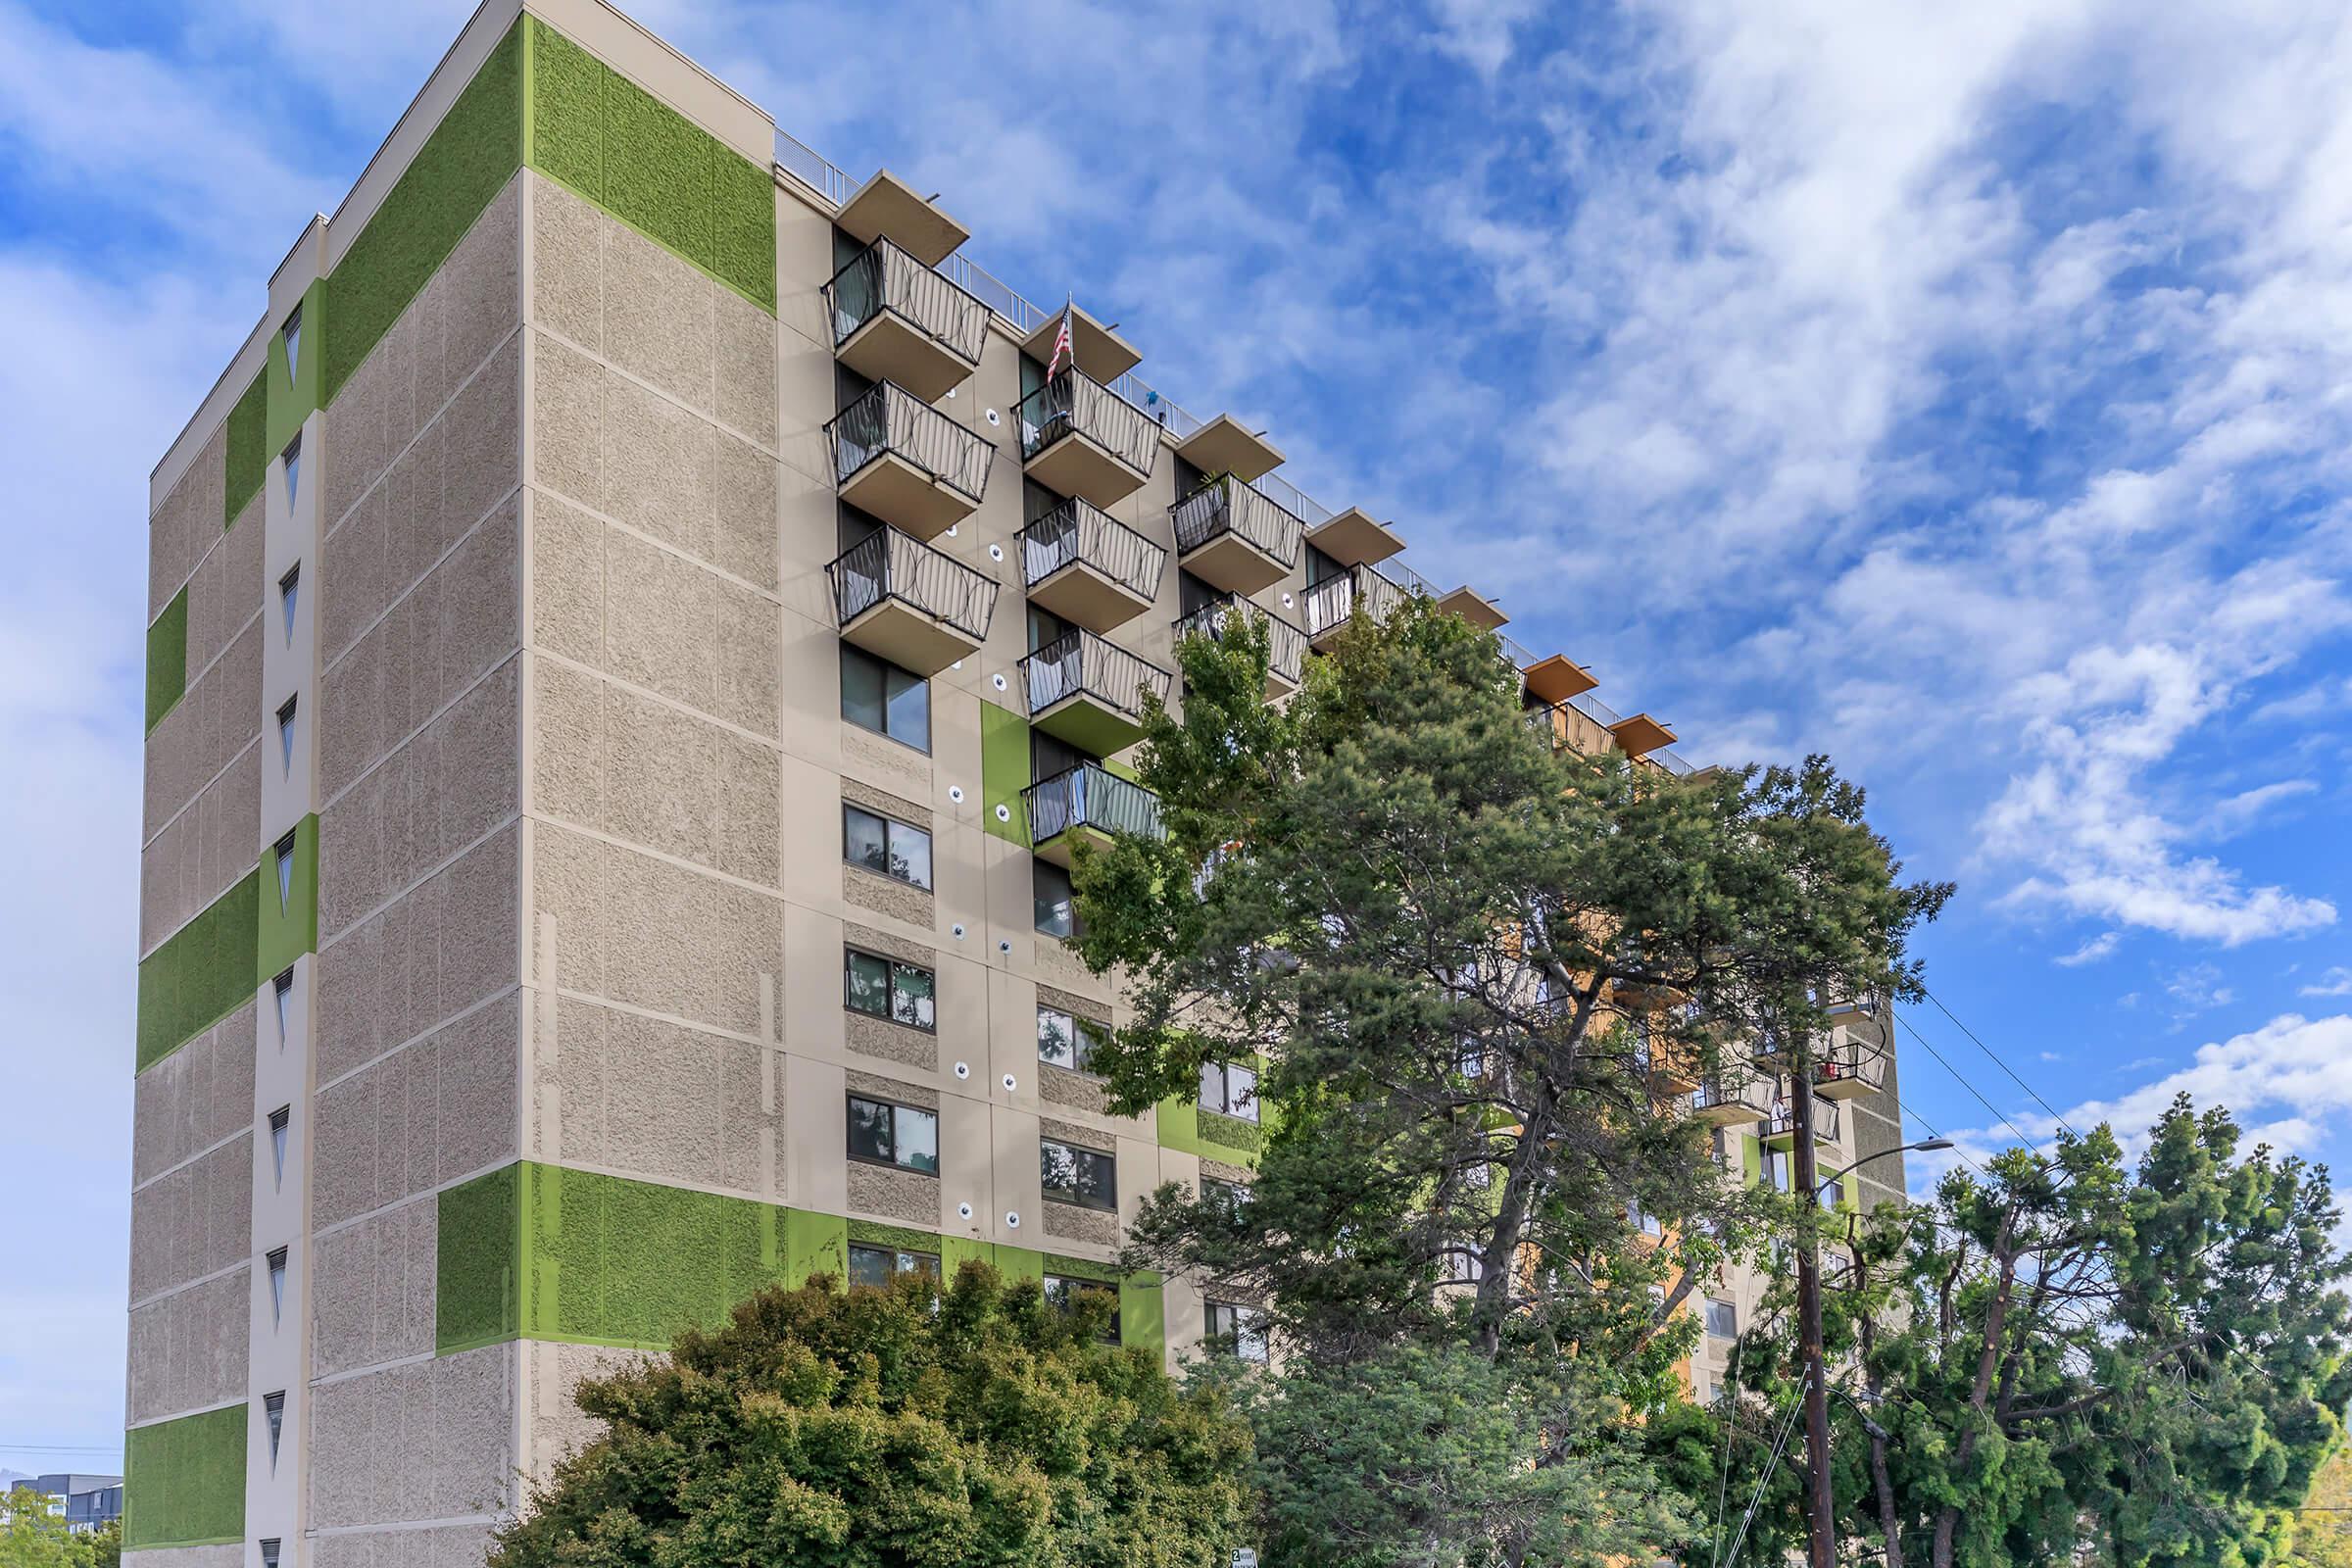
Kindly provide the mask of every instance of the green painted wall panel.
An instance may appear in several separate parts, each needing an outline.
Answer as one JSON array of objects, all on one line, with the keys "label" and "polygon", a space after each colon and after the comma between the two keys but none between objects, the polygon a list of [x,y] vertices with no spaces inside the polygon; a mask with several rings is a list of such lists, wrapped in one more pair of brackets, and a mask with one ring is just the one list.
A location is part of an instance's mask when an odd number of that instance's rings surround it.
[{"label": "green painted wall panel", "polygon": [[322,406],[321,344],[325,334],[326,280],[315,279],[306,291],[301,308],[302,320],[294,365],[288,366],[281,320],[272,322],[266,363],[266,416],[265,462],[281,454],[294,438],[311,413]]},{"label": "green painted wall panel", "polygon": [[261,875],[258,868],[149,955],[139,965],[136,1036],[136,1069],[145,1069],[252,998],[256,988]]},{"label": "green painted wall panel", "polygon": [[[1029,837],[1022,792],[1032,781],[1029,724],[1023,715],[984,700],[980,710],[983,756],[983,827],[989,833],[1028,849]],[[998,807],[1005,807],[1008,820],[999,820]]]},{"label": "green painted wall panel", "polygon": [[1762,1175],[1762,1148],[1755,1134],[1737,1134],[1740,1143],[1743,1185],[1754,1186],[1760,1182]]},{"label": "green painted wall panel", "polygon": [[228,415],[225,447],[224,531],[229,528],[263,484],[271,451],[267,442],[267,366],[240,396]]},{"label": "green painted wall panel", "polygon": [[258,987],[291,966],[300,956],[316,951],[318,938],[318,820],[315,813],[306,815],[295,827],[290,885],[282,900],[274,846],[265,854],[259,870],[263,891],[258,903],[258,929],[256,964],[251,984]]},{"label": "green painted wall panel", "polygon": [[183,585],[147,630],[145,727],[149,734],[186,693],[188,589]]},{"label": "green painted wall panel", "polygon": [[522,154],[521,29],[519,23],[499,43],[414,158],[326,282],[320,403],[329,401],[440,267],[489,202],[519,168]]},{"label": "green painted wall panel", "polygon": [[530,122],[526,140],[532,165],[773,315],[776,260],[773,176],[766,167],[745,160],[682,116],[533,17],[529,20]]},{"label": "green painted wall panel", "polygon": [[435,1351],[443,1355],[515,1338],[520,1332],[520,1279],[521,1234],[518,1187],[521,1165],[515,1164],[491,1171],[438,1195]]},{"label": "green painted wall panel", "polygon": [[1119,1292],[1120,1342],[1123,1347],[1150,1348],[1164,1355],[1166,1345],[1164,1288],[1156,1278],[1138,1277],[1122,1282]]},{"label": "green painted wall panel", "polygon": [[247,1405],[243,1403],[131,1430],[125,1433],[122,1545],[126,1549],[224,1544],[243,1540],[247,1439]]}]

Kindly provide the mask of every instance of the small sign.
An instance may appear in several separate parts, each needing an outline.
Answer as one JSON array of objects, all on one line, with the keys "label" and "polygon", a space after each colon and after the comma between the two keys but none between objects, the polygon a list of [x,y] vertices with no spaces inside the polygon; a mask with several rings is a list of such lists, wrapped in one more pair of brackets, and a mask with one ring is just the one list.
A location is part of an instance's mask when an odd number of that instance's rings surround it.
[{"label": "small sign", "polygon": [[1258,1555],[1253,1547],[1236,1547],[1232,1554],[1232,1568],[1258,1568]]}]

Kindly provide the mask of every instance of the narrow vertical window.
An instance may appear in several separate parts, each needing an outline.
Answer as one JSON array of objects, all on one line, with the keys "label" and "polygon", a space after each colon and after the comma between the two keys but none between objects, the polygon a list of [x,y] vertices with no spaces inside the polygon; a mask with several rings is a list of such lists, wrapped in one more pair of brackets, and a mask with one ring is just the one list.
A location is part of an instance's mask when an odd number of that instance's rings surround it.
[{"label": "narrow vertical window", "polygon": [[302,307],[298,302],[287,318],[281,329],[281,335],[290,380],[298,374],[300,339],[302,324]]},{"label": "narrow vertical window", "polygon": [[276,717],[281,744],[281,775],[290,778],[291,761],[296,740],[296,719],[298,708],[298,697],[289,697],[277,710]]},{"label": "narrow vertical window", "polygon": [[285,1394],[281,1391],[269,1394],[265,1397],[265,1407],[269,1438],[270,1463],[273,1470],[278,1457],[282,1433]]},{"label": "narrow vertical window", "polygon": [[295,622],[299,590],[300,566],[299,562],[281,577],[279,585],[284,631],[287,646],[291,645]]},{"label": "narrow vertical window", "polygon": [[280,1556],[280,1540],[276,1538],[263,1539],[259,1544],[261,1560],[264,1568],[279,1568]]},{"label": "narrow vertical window", "polygon": [[273,982],[273,997],[281,1051],[288,1038],[290,1015],[290,1002],[294,976],[290,967],[276,976]]},{"label": "narrow vertical window", "polygon": [[301,438],[299,432],[284,451],[283,456],[288,505],[293,505],[298,493],[298,478],[301,460]]},{"label": "narrow vertical window", "polygon": [[270,1124],[275,1180],[281,1187],[289,1137],[290,1121],[290,1105],[280,1107],[270,1114]]},{"label": "narrow vertical window", "polygon": [[274,845],[275,862],[281,912],[287,908],[291,896],[296,834],[289,832]]},{"label": "narrow vertical window", "polygon": [[267,1254],[267,1263],[272,1303],[273,1325],[282,1320],[283,1299],[288,1256],[288,1249],[280,1248]]}]

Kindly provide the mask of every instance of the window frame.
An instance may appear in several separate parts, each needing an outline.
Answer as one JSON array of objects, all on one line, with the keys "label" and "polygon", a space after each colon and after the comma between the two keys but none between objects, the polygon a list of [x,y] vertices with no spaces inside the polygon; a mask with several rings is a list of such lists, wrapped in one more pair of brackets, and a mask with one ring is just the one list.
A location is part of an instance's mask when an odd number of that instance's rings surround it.
[{"label": "window frame", "polygon": [[[1083,933],[1084,928],[1075,904],[1074,885],[1066,869],[1050,860],[1032,857],[1033,928],[1036,933],[1062,942],[1076,941]],[[1065,913],[1066,930],[1058,930],[1038,920],[1035,913],[1045,903],[1038,895],[1038,881],[1041,876],[1058,878],[1064,892],[1056,904]]]},{"label": "window frame", "polygon": [[[844,863],[860,870],[929,892],[934,891],[933,833],[845,798],[843,802],[842,852]],[[852,813],[873,819],[883,825],[883,853],[884,868],[878,869],[863,859],[853,856],[851,831]],[[895,831],[918,836],[923,844],[923,878],[903,876],[888,867],[894,860]]]},{"label": "window frame", "polygon": [[[883,1108],[889,1112],[887,1137],[892,1153],[887,1158],[858,1152],[853,1142],[845,1142],[845,1152],[850,1161],[938,1178],[942,1174],[939,1145],[939,1110],[877,1098],[852,1091],[846,1094],[845,1126],[853,1135],[857,1127],[855,1107],[860,1103]],[[931,1169],[926,1169],[900,1157],[899,1118],[904,1112],[930,1119],[932,1135]]]},{"label": "window frame", "polygon": [[265,1395],[265,1413],[269,1438],[270,1467],[273,1474],[280,1454],[283,1432],[286,1391],[281,1390]]},{"label": "window frame", "polygon": [[1089,1292],[1102,1294],[1110,1298],[1112,1306],[1108,1321],[1108,1329],[1101,1343],[1115,1346],[1122,1344],[1122,1300],[1119,1287],[1115,1283],[1080,1276],[1049,1272],[1042,1275],[1041,1286],[1047,1304],[1056,1311],[1067,1313],[1074,1309],[1076,1295]]},{"label": "window frame", "polygon": [[[925,1275],[936,1280],[943,1277],[944,1258],[942,1252],[928,1252],[917,1250],[851,1241],[845,1254],[845,1288],[886,1288],[890,1282],[909,1274]],[[878,1285],[871,1281],[859,1281],[857,1277],[857,1261],[859,1253],[876,1255],[890,1259],[889,1278]],[[928,1259],[931,1268],[904,1266],[910,1259]]]},{"label": "window frame", "polygon": [[[1041,1135],[1039,1140],[1041,1159],[1041,1195],[1045,1200],[1101,1212],[1118,1214],[1117,1159],[1115,1154]],[[1073,1171],[1083,1172],[1091,1159],[1107,1171],[1107,1201],[1086,1196],[1083,1177],[1069,1189],[1056,1186],[1046,1181],[1047,1152],[1051,1148],[1069,1152]]]},{"label": "window frame", "polygon": [[[1739,1317],[1737,1301],[1726,1298],[1708,1296],[1702,1298],[1702,1328],[1707,1338],[1713,1340],[1736,1340],[1739,1335]],[[1727,1334],[1718,1332],[1716,1325],[1716,1308],[1721,1308],[1728,1317],[1731,1331]]]},{"label": "window frame", "polygon": [[[867,733],[880,736],[929,757],[932,753],[933,709],[930,678],[917,675],[873,653],[846,641],[841,644],[841,716],[843,721]],[[849,670],[857,661],[873,665],[880,681],[881,727],[872,726],[853,714],[849,706]],[[921,741],[912,740],[891,728],[893,706],[890,683],[894,673],[912,684],[909,688],[923,692]]]},{"label": "window frame", "polygon": [[[1204,1091],[1197,1102],[1200,1109],[1254,1124],[1259,1121],[1257,1085],[1258,1071],[1255,1063],[1211,1060],[1202,1062],[1200,1071],[1202,1091],[1206,1089],[1211,1072],[1216,1073],[1220,1103],[1210,1104]],[[1249,1074],[1250,1084],[1246,1108],[1234,1108],[1232,1074],[1238,1070]]]},{"label": "window frame", "polygon": [[[928,1034],[937,1034],[937,972],[932,969],[851,944],[844,944],[844,1009]],[[912,1022],[897,1013],[898,978],[902,970],[924,976],[930,983],[931,1019],[927,1022]],[[852,980],[853,963],[856,958],[865,958],[885,965],[885,1006],[879,1011],[858,1004]]]},{"label": "window frame", "polygon": [[[1249,1363],[1262,1365],[1271,1363],[1264,1309],[1258,1306],[1210,1298],[1204,1299],[1204,1340],[1225,1342],[1220,1347],[1222,1352]],[[1229,1327],[1219,1327],[1220,1313],[1233,1319]],[[1256,1354],[1250,1353],[1248,1347],[1253,1337],[1256,1348]],[[1246,1313],[1254,1321],[1247,1325],[1240,1320]]]},{"label": "window frame", "polygon": [[[1085,1017],[1070,1010],[1040,1002],[1037,1005],[1039,1025],[1039,1060],[1041,1064],[1093,1077],[1102,1076],[1092,1066],[1095,1051],[1103,1044],[1109,1027],[1099,1020]],[[1049,1015],[1068,1021],[1069,1061],[1065,1063],[1047,1056],[1044,1048],[1044,1025]]]},{"label": "window frame", "polygon": [[291,1107],[289,1102],[271,1111],[268,1118],[273,1161],[275,1187],[281,1190],[287,1154],[290,1151],[290,1129]]},{"label": "window frame", "polygon": [[272,1298],[273,1327],[282,1323],[283,1298],[289,1263],[289,1248],[281,1247],[267,1252],[265,1261]]}]

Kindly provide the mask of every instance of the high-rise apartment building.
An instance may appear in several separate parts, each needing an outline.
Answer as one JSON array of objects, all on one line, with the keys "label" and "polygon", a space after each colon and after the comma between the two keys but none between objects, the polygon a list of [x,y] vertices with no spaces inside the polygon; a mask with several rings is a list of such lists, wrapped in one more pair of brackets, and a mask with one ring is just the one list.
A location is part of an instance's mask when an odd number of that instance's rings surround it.
[{"label": "high-rise apartment building", "polygon": [[[265,315],[154,474],[124,1541],[143,1568],[444,1568],[478,1560],[489,1524],[582,1428],[566,1396],[583,1370],[662,1343],[763,1284],[823,1269],[863,1280],[983,1257],[1061,1291],[1115,1291],[1122,1338],[1176,1353],[1250,1306],[1111,1269],[1124,1216],[1159,1182],[1246,1178],[1257,1138],[1246,1083],[1222,1078],[1140,1120],[1108,1117],[1085,1054],[1120,999],[1069,954],[1068,848],[1088,834],[1156,821],[1120,757],[1137,736],[1137,688],[1167,689],[1174,638],[1246,605],[1272,621],[1278,690],[1331,629],[1428,586],[1392,561],[1401,541],[1360,510],[1331,514],[1273,476],[1280,451],[1233,418],[1195,419],[1134,379],[1138,351],[1088,314],[1045,314],[961,259],[962,227],[887,172],[854,186],[729,90],[599,0],[488,0],[334,215],[307,224],[270,282]],[[1663,726],[1608,712],[1570,661],[1524,656],[1532,706],[1551,706],[1564,740],[1666,758]],[[1846,1104],[1840,1151],[1894,1141],[1870,1097]],[[1726,1136],[1760,1173],[1768,1152],[1752,1126]],[[1460,589],[1441,598],[1492,626],[1493,606]]]}]

